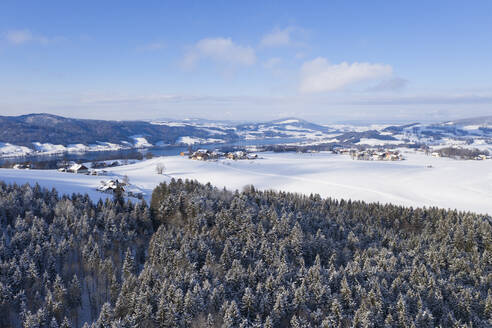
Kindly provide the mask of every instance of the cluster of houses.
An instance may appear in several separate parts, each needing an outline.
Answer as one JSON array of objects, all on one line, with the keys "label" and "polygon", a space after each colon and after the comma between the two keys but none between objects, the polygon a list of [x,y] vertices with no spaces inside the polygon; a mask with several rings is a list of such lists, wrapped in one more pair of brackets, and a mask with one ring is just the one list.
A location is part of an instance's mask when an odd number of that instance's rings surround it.
[{"label": "cluster of houses", "polygon": [[388,161],[395,161],[404,160],[404,158],[400,152],[396,150],[378,149],[361,149],[340,148],[332,150],[335,154],[343,154],[350,155],[352,159],[357,160],[367,160]]},{"label": "cluster of houses", "polygon": [[[479,160],[483,160],[492,159],[492,156],[488,156],[484,154],[480,154],[470,159]],[[443,157],[441,153],[439,152],[433,152],[432,151],[431,156],[436,157]]]},{"label": "cluster of houses", "polygon": [[331,151],[335,154],[349,155],[353,152],[358,150],[357,149],[347,148],[335,148]]},{"label": "cluster of houses", "polygon": [[141,193],[136,193],[127,190],[127,189],[130,184],[124,181],[120,181],[117,179],[112,179],[105,181],[101,181],[101,183],[97,190],[98,191],[111,194],[120,193],[125,195],[128,197],[133,197],[139,199],[143,199],[143,194]]},{"label": "cluster of houses", "polygon": [[14,169],[24,169],[28,170],[32,167],[31,166],[30,164],[15,164],[11,167]]},{"label": "cluster of houses", "polygon": [[257,154],[251,154],[244,151],[240,151],[228,152],[226,153],[215,150],[199,149],[191,154],[188,158],[195,160],[217,160],[221,158],[225,158],[235,160],[242,160],[246,159],[250,160],[259,158]]},{"label": "cluster of houses", "polygon": [[367,160],[388,161],[397,161],[405,159],[400,152],[395,150],[383,150],[368,149],[364,150],[361,150],[350,153],[352,159],[361,160]]},{"label": "cluster of houses", "polygon": [[117,179],[112,179],[105,181],[101,181],[101,185],[96,189],[101,192],[113,193],[118,190],[125,191],[125,188],[127,184],[123,182],[121,182]]},{"label": "cluster of houses", "polygon": [[91,168],[95,169],[106,168],[116,167],[121,165],[119,161],[105,162],[107,161],[102,161],[100,162],[92,162],[91,164]]}]

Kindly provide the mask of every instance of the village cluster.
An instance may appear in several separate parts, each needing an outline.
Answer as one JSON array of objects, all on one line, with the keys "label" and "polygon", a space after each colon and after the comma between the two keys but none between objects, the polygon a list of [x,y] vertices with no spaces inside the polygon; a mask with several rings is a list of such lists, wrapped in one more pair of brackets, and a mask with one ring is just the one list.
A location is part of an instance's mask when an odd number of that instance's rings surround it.
[{"label": "village cluster", "polygon": [[102,169],[106,168],[110,168],[130,163],[126,160],[122,162],[120,161],[110,161],[92,162],[90,170],[87,166],[71,162],[67,163],[68,162],[62,162],[57,165],[59,166],[58,171],[61,172],[74,173],[99,176],[97,175],[106,175],[107,171]]},{"label": "village cluster", "polygon": [[[66,164],[62,165],[61,163],[60,166],[62,166],[57,169],[60,173],[61,172],[91,175],[103,175],[104,171],[101,171],[91,170],[83,164],[72,163],[68,165]],[[25,169],[27,170],[31,169],[31,164],[27,163],[19,163],[21,164],[16,164],[11,167],[14,169]]]},{"label": "village cluster", "polygon": [[343,154],[350,155],[352,159],[357,160],[366,160],[387,161],[395,161],[404,160],[403,156],[398,150],[376,149],[366,149],[358,150],[360,149],[341,148],[333,149],[333,153],[338,154]]},{"label": "village cluster", "polygon": [[[250,154],[245,151],[223,152],[216,150],[199,149],[189,155],[189,158],[195,160],[217,160],[223,158],[234,160],[252,160],[258,158],[258,154]],[[185,156],[185,153],[181,153],[182,156]]]},{"label": "village cluster", "polygon": [[[115,194],[117,193],[124,194],[129,197],[142,198],[142,194],[139,193],[135,194],[127,190],[130,184],[128,179],[125,175],[121,181],[116,178],[105,180],[100,181],[100,185],[97,189],[98,191],[106,193]],[[98,176],[102,175],[106,175],[107,172],[104,170],[98,170],[90,169],[82,164],[73,164],[66,167],[62,167],[58,169],[59,172],[63,172],[79,174],[93,175]],[[118,162],[111,162],[113,163],[105,164],[98,163],[95,165],[91,165],[94,167],[112,167],[120,165]]]}]

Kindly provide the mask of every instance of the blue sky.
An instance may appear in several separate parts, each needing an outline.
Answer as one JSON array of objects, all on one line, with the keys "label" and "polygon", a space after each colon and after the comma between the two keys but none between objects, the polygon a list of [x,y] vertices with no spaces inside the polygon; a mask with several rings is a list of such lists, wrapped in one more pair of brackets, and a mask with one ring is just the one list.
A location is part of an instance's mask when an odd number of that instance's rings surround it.
[{"label": "blue sky", "polygon": [[212,119],[263,120],[289,116],[297,116],[321,122],[439,120],[492,114],[492,1],[173,1],[4,1],[0,3],[0,114],[9,115],[42,112],[85,118],[134,119],[202,117]]}]

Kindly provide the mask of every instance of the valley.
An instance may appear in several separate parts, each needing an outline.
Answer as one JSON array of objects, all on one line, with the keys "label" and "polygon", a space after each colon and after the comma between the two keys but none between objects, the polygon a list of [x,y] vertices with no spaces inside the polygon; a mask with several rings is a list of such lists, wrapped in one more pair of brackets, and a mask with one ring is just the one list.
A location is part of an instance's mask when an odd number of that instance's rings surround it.
[{"label": "valley", "polygon": [[198,147],[206,145],[210,148],[279,145],[297,146],[307,148],[316,146],[331,149],[338,147],[353,147],[358,149],[370,147],[400,147],[412,149],[421,148],[436,149],[446,147],[457,147],[487,151],[492,150],[492,117],[487,117],[429,124],[416,123],[399,125],[382,124],[378,125],[369,124],[365,125],[316,124],[297,118],[287,118],[261,123],[250,123],[218,122],[203,120],[172,120],[147,122],[141,121],[103,121],[74,119],[45,114],[31,114],[17,117],[0,117],[0,158],[10,158],[74,154],[101,153],[147,149],[164,150],[179,147]]}]

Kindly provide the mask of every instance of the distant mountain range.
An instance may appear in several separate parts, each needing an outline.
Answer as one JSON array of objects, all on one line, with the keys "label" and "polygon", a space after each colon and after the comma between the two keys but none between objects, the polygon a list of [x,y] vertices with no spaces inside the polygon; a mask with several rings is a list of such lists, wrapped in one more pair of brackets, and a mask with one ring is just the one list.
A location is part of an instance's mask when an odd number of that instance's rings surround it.
[{"label": "distant mountain range", "polygon": [[225,129],[216,133],[198,128],[192,125],[163,125],[140,121],[113,121],[78,119],[68,118],[47,114],[31,114],[20,116],[0,116],[0,142],[31,147],[33,142],[57,144],[61,145],[78,144],[96,144],[100,142],[108,142],[116,144],[126,143],[134,144],[136,136],[144,136],[149,143],[155,144],[159,143],[174,144],[183,136],[192,136],[198,138],[218,138],[226,140],[233,140],[237,137],[234,131]]},{"label": "distant mountain range", "polygon": [[0,156],[12,156],[23,154],[102,150],[111,150],[125,148],[141,148],[166,145],[204,144],[271,139],[278,140],[279,143],[316,144],[329,144],[346,146],[359,145],[371,146],[425,144],[433,145],[446,144],[487,145],[492,144],[492,116],[458,120],[432,124],[378,125],[358,126],[348,125],[325,125],[317,124],[293,117],[258,123],[238,123],[227,121],[215,121],[202,119],[145,121],[111,121],[68,118],[49,114],[31,114],[19,116],[0,116]]},{"label": "distant mountain range", "polygon": [[463,126],[475,125],[492,126],[492,116],[481,116],[483,117],[479,117],[463,119],[441,123],[442,124],[448,125]]}]

